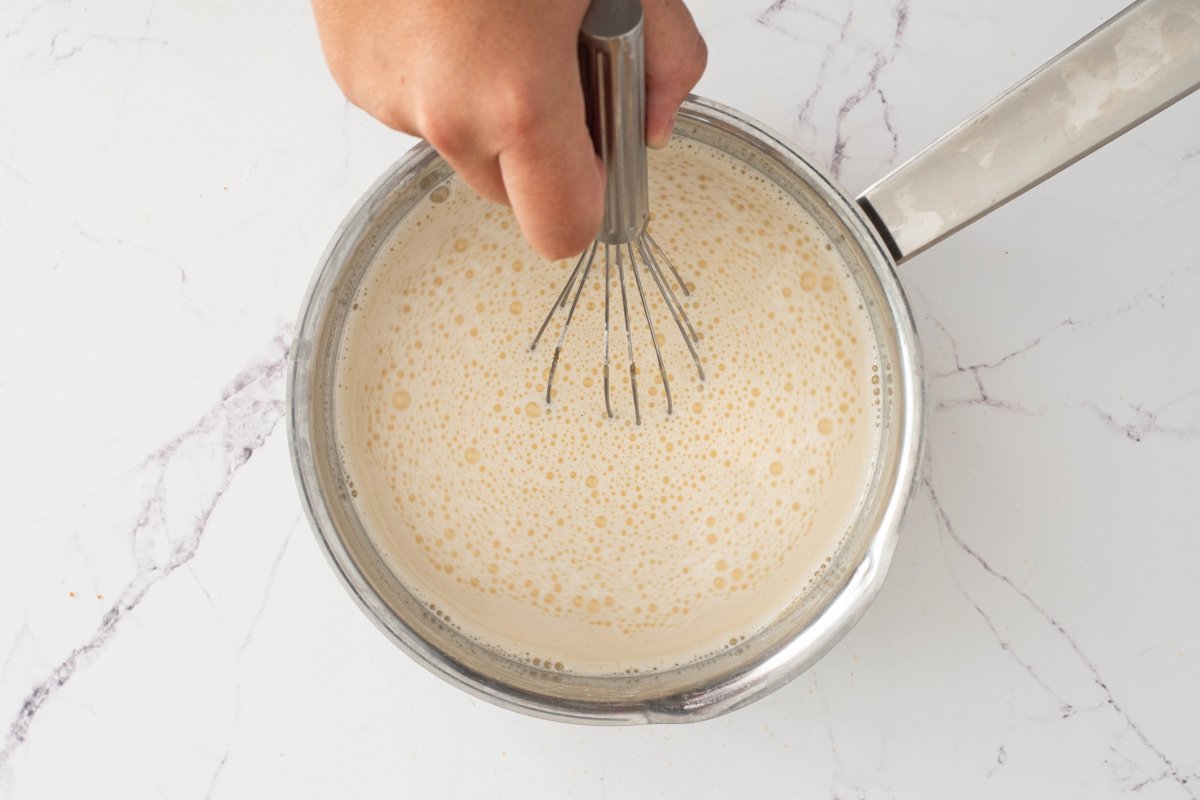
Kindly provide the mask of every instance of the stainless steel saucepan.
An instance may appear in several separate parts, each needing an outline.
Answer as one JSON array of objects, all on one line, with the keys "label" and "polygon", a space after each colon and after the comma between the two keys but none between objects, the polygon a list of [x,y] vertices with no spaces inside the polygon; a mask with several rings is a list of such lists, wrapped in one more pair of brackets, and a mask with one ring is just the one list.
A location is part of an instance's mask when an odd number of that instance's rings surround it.
[{"label": "stainless steel saucepan", "polygon": [[911,314],[895,273],[895,266],[1042,181],[1200,86],[1200,0],[1140,0],[1058,56],[855,199],[775,133],[733,110],[700,98],[690,98],[680,111],[675,135],[720,148],[786,190],[824,226],[854,275],[870,315],[880,358],[882,433],[870,483],[852,532],[820,582],[772,625],[740,646],[684,668],[648,675],[596,678],[550,672],[514,662],[470,642],[426,610],[387,567],[356,515],[342,474],[333,417],[339,344],[355,292],[377,248],[417,202],[452,175],[448,165],[425,143],[416,146],[371,187],[336,232],[304,301],[290,363],[288,428],[296,476],[307,514],[336,571],[365,612],[398,645],[434,673],[480,697],[515,710],[559,720],[599,723],[681,722],[710,718],[748,703],[783,685],[826,653],[861,616],[881,587],[915,478],[922,439],[923,402],[921,364]]}]

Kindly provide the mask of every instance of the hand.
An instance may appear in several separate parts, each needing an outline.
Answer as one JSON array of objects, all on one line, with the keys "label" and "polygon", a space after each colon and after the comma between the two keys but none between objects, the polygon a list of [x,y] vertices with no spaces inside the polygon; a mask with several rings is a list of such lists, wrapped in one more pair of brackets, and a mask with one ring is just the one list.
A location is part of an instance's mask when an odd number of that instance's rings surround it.
[{"label": "hand", "polygon": [[[388,126],[427,139],[466,182],[487,199],[510,204],[524,234],[533,247],[548,258],[563,258],[583,251],[598,230],[602,214],[603,172],[586,127],[577,55],[577,38],[589,0],[312,0],[321,39],[331,72],[348,99]],[[704,71],[707,48],[682,0],[643,0],[646,59],[648,144],[662,148],[668,142],[679,105]]]}]

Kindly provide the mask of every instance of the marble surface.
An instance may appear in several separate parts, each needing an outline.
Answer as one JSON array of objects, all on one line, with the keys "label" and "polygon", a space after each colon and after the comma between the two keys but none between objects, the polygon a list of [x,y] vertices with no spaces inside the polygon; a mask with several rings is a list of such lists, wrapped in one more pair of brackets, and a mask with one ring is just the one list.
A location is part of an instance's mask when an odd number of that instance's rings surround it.
[{"label": "marble surface", "polygon": [[[477,701],[429,676],[378,634],[337,583],[300,514],[283,427],[285,354],[300,299],[329,234],[366,185],[412,143],[347,106],[326,74],[305,3],[8,1],[0,6],[0,502],[0,797],[30,798],[443,797],[1200,797],[1200,347],[1200,97],[1193,97],[903,267],[928,365],[928,456],[886,587],[861,624],[819,665],[767,700],[700,726],[596,730],[527,719]],[[1120,7],[1123,0],[742,0],[702,0],[693,5],[712,52],[700,92],[765,120],[858,191]]]}]

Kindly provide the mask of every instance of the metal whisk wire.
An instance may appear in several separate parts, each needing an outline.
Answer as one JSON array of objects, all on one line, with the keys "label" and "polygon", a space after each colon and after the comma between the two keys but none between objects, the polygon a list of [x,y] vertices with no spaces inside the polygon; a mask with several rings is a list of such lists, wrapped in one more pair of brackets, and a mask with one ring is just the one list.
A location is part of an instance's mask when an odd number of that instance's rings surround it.
[{"label": "metal whisk wire", "polygon": [[[655,354],[669,414],[674,410],[669,378],[641,274],[643,270],[649,274],[691,355],[700,380],[706,378],[697,348],[699,337],[673,287],[653,254],[658,245],[644,232],[633,241],[620,245],[604,244],[604,346],[603,379],[605,409],[608,417],[613,418],[610,371],[611,361],[611,286],[612,264],[616,264],[617,281],[620,291],[631,390],[636,424],[642,423],[629,299],[625,270],[624,249]],[[597,254],[599,242],[593,242],[592,246],[581,255],[562,289],[551,306],[531,344],[531,351],[535,351],[556,312],[565,309],[566,314],[552,358],[546,385],[546,403],[551,405],[554,380],[568,331]],[[679,287],[686,297],[690,292],[678,272],[659,247],[659,254],[667,264]]]},{"label": "metal whisk wire", "polygon": [[551,389],[569,326],[595,258],[598,242],[593,242],[592,246],[581,255],[566,284],[548,313],[531,345],[531,351],[535,350],[538,342],[546,329],[556,309],[566,307],[566,302],[582,265],[583,272],[569,309],[554,352],[547,382],[546,397],[547,404],[551,403]]},{"label": "metal whisk wire", "polygon": [[603,380],[606,413],[612,419],[610,333],[611,269],[614,260],[621,299],[631,391],[636,425],[642,423],[628,291],[626,282],[624,250],[657,361],[669,415],[675,411],[670,381],[642,276],[643,269],[650,277],[688,349],[702,382],[705,376],[698,350],[699,336],[660,263],[665,264],[685,298],[692,293],[669,257],[648,232],[649,213],[648,182],[645,130],[645,82],[642,8],[638,0],[591,0],[580,34],[580,65],[589,128],[606,173],[604,220],[594,242],[579,258],[533,340],[530,351],[535,350],[556,311],[567,310],[546,380],[546,404],[552,401],[554,380],[568,331],[601,243],[604,247],[604,347]]}]

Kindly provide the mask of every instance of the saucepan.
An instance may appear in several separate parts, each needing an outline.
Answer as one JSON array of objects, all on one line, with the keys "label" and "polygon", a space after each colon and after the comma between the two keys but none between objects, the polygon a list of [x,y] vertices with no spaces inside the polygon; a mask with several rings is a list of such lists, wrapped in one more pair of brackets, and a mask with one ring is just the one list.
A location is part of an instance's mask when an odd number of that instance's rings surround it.
[{"label": "saucepan", "polygon": [[823,577],[767,628],[736,647],[685,667],[650,674],[597,677],[556,673],[512,661],[465,638],[424,607],[391,571],[357,517],[342,470],[334,421],[336,370],[341,338],[359,282],[379,246],[416,203],[453,176],[446,163],[426,144],[417,145],[371,187],[336,232],[304,300],[290,363],[287,424],[295,474],[308,518],[333,567],[359,605],[387,636],[431,672],[480,697],[517,711],[564,721],[621,724],[694,721],[718,716],[776,690],[824,655],[863,614],[882,586],[917,472],[923,429],[922,367],[911,313],[896,275],[897,265],[1016,196],[1200,86],[1200,4],[1195,0],[1141,0],[1108,21],[855,199],[775,133],[734,110],[696,96],[683,103],[674,135],[719,148],[781,187],[822,224],[856,279],[874,330],[880,363],[881,434],[872,472],[855,523]]}]

